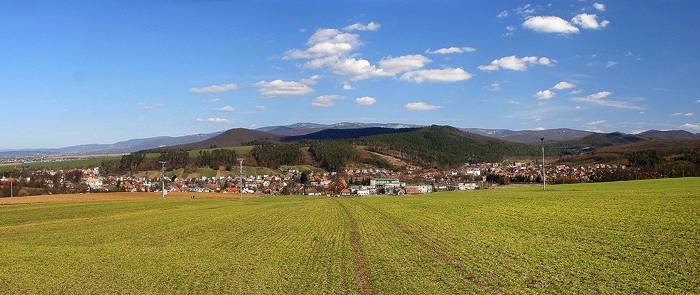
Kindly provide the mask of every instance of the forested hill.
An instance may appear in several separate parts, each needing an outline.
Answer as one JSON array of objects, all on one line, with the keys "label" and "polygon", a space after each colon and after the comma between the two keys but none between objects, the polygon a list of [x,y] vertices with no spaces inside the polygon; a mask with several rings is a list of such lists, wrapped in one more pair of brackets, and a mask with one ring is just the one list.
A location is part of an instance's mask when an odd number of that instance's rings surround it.
[{"label": "forested hill", "polygon": [[308,140],[319,140],[342,139],[349,139],[381,134],[388,134],[409,132],[418,130],[420,128],[394,128],[372,127],[367,128],[349,129],[328,129],[304,135],[294,136],[288,136],[283,138],[282,141],[287,142],[294,142]]},{"label": "forested hill", "polygon": [[509,142],[474,134],[467,134],[453,127],[433,125],[408,132],[376,135],[361,137],[351,141],[355,144],[364,146],[369,150],[394,156],[416,164],[439,166],[451,166],[466,162],[478,162],[482,161],[495,162],[503,160],[506,156],[537,156],[540,150],[537,146]]}]

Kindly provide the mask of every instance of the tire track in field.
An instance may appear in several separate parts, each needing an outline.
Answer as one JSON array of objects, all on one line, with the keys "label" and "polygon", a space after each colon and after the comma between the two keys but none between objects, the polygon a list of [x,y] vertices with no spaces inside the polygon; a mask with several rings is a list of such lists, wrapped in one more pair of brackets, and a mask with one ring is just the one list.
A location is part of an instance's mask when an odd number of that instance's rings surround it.
[{"label": "tire track in field", "polygon": [[337,204],[342,208],[350,223],[351,227],[351,246],[355,271],[356,273],[355,280],[355,284],[360,294],[374,294],[373,288],[369,279],[369,275],[368,260],[362,248],[361,236],[356,221],[347,207],[339,201],[336,200]]},{"label": "tire track in field", "polygon": [[441,262],[450,267],[456,272],[479,287],[487,290],[494,294],[504,294],[505,292],[496,286],[490,284],[465,268],[459,261],[448,255],[438,247],[430,243],[418,234],[410,230],[409,227],[390,215],[376,208],[359,201],[354,201],[354,202],[367,210],[379,215],[389,221],[416,243],[430,253]]}]

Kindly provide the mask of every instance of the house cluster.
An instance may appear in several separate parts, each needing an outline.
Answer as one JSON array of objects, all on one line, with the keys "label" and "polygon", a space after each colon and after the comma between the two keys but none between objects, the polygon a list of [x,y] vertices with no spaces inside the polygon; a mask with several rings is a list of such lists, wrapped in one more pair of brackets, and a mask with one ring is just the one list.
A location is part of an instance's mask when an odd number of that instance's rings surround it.
[{"label": "house cluster", "polygon": [[[210,177],[204,176],[194,178],[164,177],[167,191],[174,192],[217,193],[240,193],[277,195],[284,194],[322,196],[406,195],[423,194],[441,191],[472,190],[486,187],[499,183],[530,183],[539,182],[541,178],[541,166],[536,163],[510,162],[512,163],[487,163],[465,164],[457,168],[440,170],[415,168],[398,170],[373,168],[359,169],[346,169],[340,172],[328,172],[318,169],[301,171],[294,168],[283,168],[274,174],[238,176],[231,175]],[[103,176],[97,168],[70,170],[36,170],[15,178],[15,183],[45,188],[49,192],[105,192],[116,191],[139,192],[155,192],[161,190],[162,184],[160,177],[132,176]],[[597,174],[628,169],[623,165],[593,164],[585,166],[551,165],[546,166],[547,180],[554,183],[594,181]],[[10,178],[4,176],[0,181],[0,185],[9,183]]]}]

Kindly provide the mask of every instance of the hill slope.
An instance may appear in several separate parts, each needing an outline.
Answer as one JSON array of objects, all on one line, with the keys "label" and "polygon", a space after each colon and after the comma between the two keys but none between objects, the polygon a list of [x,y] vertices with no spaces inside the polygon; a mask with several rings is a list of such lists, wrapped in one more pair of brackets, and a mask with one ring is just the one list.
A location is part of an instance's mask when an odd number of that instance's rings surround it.
[{"label": "hill slope", "polygon": [[327,129],[309,134],[297,136],[288,136],[283,138],[283,141],[288,142],[292,142],[306,140],[320,140],[343,139],[349,139],[381,134],[400,133],[414,131],[419,128],[402,128],[398,129],[378,127],[368,127],[370,128],[346,129]]},{"label": "hill slope", "polygon": [[469,162],[487,161],[492,162],[499,161],[508,156],[520,156],[537,155],[539,150],[537,147],[524,144],[508,142],[475,134],[469,134],[450,126],[433,126],[422,128],[407,132],[369,136],[352,140],[356,144],[366,146],[369,150],[388,155],[423,165],[446,166]]},{"label": "hill slope", "polygon": [[238,146],[249,143],[259,141],[267,141],[276,142],[280,140],[280,136],[266,132],[241,128],[234,128],[236,129],[231,129],[211,138],[201,141],[193,143],[181,145],[177,145],[163,148],[165,150],[186,150],[219,147],[229,147]]}]

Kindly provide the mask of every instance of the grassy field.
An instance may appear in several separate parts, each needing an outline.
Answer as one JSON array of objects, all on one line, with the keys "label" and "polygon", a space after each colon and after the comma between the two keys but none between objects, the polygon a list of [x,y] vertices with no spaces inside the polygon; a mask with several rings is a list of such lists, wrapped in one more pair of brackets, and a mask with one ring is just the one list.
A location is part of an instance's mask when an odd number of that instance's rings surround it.
[{"label": "grassy field", "polygon": [[31,170],[46,169],[66,169],[87,168],[99,166],[103,161],[108,160],[112,160],[119,159],[121,156],[100,156],[91,158],[70,160],[55,162],[39,162],[23,164],[13,164],[0,166],[0,172],[7,171],[11,171],[25,169]]},{"label": "grassy field", "polygon": [[508,187],[485,191],[438,193],[427,196],[342,198],[261,197],[240,202],[233,196],[223,199],[205,195],[193,200],[185,195],[164,200],[153,194],[107,194],[102,202],[94,195],[56,197],[51,201],[34,196],[30,204],[0,205],[0,293],[331,293],[370,294],[388,293],[421,294],[502,293],[700,293],[700,178],[610,183],[550,186],[546,193],[533,186]]}]

